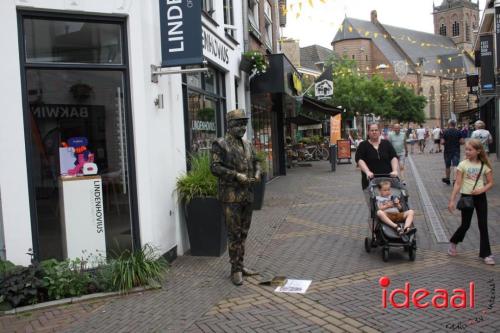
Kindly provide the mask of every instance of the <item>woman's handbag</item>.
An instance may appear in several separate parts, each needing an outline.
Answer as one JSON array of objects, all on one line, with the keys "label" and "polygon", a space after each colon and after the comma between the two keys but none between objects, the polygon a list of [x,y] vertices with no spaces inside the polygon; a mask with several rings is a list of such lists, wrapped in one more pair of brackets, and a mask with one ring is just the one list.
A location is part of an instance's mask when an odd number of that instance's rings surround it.
[{"label": "woman's handbag", "polygon": [[[471,196],[461,196],[461,197],[457,203],[456,209],[460,210],[471,210],[474,208],[474,204],[473,197]],[[474,190],[482,173],[484,163],[481,163],[481,166],[480,171],[476,179],[476,181],[472,190]]]}]

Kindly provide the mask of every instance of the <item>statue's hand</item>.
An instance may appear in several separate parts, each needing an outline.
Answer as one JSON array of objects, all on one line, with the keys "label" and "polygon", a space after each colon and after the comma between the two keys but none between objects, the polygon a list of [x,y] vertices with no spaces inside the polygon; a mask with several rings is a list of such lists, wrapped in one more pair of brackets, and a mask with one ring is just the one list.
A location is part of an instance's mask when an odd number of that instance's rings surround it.
[{"label": "statue's hand", "polygon": [[249,183],[249,179],[246,175],[241,173],[237,173],[236,178],[239,183],[243,184],[247,184]]},{"label": "statue's hand", "polygon": [[257,179],[252,177],[253,178],[249,178],[249,184],[251,185],[257,182],[258,180]]}]

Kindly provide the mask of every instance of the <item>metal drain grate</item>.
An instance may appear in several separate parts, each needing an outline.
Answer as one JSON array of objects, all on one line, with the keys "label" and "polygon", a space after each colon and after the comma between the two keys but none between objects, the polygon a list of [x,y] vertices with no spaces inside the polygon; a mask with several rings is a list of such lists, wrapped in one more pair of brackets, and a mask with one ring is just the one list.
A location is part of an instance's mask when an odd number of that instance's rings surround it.
[{"label": "metal drain grate", "polygon": [[440,217],[433,206],[430,198],[426,188],[425,187],[411,156],[409,156],[408,160],[415,178],[417,186],[425,216],[431,225],[433,231],[435,236],[438,243],[448,243],[449,241],[444,230]]}]

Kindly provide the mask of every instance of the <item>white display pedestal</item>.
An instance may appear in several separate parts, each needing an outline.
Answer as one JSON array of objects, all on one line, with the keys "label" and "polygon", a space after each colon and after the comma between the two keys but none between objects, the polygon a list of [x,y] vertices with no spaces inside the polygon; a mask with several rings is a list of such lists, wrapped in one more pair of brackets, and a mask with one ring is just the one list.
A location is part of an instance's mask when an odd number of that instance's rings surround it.
[{"label": "white display pedestal", "polygon": [[101,176],[95,176],[65,177],[60,177],[61,224],[63,239],[63,257],[72,259],[86,257],[90,254],[100,254],[106,257],[106,249],[102,181]]}]

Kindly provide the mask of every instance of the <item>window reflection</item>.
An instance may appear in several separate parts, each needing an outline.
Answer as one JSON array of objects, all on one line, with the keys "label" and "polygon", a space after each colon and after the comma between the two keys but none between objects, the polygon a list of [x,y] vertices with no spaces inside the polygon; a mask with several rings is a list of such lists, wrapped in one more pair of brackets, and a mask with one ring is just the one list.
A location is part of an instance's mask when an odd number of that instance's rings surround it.
[{"label": "window reflection", "polygon": [[26,18],[24,22],[26,57],[26,62],[49,62],[72,63],[92,63],[123,64],[121,44],[121,26],[117,24],[71,21],[53,20]]}]

